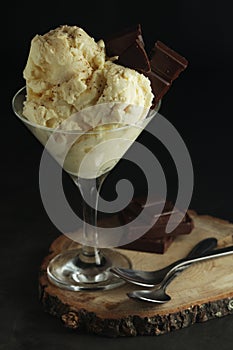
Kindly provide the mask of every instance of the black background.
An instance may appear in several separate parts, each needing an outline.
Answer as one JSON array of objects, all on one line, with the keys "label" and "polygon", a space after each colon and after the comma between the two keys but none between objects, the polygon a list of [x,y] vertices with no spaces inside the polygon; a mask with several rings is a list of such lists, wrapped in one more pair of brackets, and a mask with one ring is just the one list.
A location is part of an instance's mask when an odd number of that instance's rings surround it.
[{"label": "black background", "polygon": [[[24,83],[22,72],[26,63],[31,40],[35,34],[43,34],[61,24],[77,25],[81,27],[97,40],[108,34],[137,23],[141,23],[146,47],[150,48],[156,40],[160,40],[187,58],[189,62],[188,68],[180,75],[164,98],[160,112],[176,127],[186,144],[192,160],[194,171],[194,190],[190,207],[201,214],[210,214],[229,221],[233,221],[232,192],[232,121],[231,101],[232,87],[231,80],[233,56],[231,23],[232,19],[232,8],[229,1],[165,1],[149,3],[145,0],[140,6],[129,3],[129,10],[124,9],[126,2],[80,2],[76,1],[48,2],[20,2],[6,5],[6,11],[1,13],[6,23],[1,29],[2,85],[2,96],[1,159],[1,217],[1,286],[0,349],[59,349],[96,348],[129,349],[138,348],[182,349],[213,348],[230,349],[233,341],[233,320],[231,316],[195,325],[186,329],[162,336],[112,340],[88,335],[77,335],[63,328],[59,321],[43,313],[38,301],[37,282],[37,269],[51,242],[59,233],[50,221],[41,202],[38,184],[38,170],[40,158],[43,148],[15,117],[12,111],[11,102],[13,95]],[[168,162],[166,173],[172,191],[174,185]],[[136,191],[141,191],[140,183],[136,181]],[[119,166],[118,170],[124,174],[124,170]]]}]

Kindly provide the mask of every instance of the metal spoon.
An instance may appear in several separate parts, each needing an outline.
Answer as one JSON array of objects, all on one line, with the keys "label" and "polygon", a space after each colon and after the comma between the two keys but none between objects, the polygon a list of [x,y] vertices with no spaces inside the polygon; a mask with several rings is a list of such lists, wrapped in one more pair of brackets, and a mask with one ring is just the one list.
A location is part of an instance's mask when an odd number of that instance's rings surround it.
[{"label": "metal spoon", "polygon": [[171,300],[171,296],[166,293],[166,289],[168,285],[172,282],[174,278],[178,276],[186,267],[187,266],[182,266],[184,267],[176,268],[172,271],[174,272],[169,273],[159,285],[155,288],[147,290],[134,290],[136,291],[126,293],[128,297],[134,299],[139,300],[156,303],[161,303],[159,304],[165,303]]},{"label": "metal spoon", "polygon": [[[139,290],[127,293],[128,297],[135,299],[156,303],[164,303],[168,302],[171,298],[170,296],[166,294],[165,290],[169,283],[186,267],[184,262],[178,265],[169,271],[162,282],[155,288],[147,290]],[[207,253],[207,255],[201,257],[188,260],[189,265],[201,261],[233,254],[233,246],[229,246],[229,247],[218,249],[211,253]]]},{"label": "metal spoon", "polygon": [[217,246],[217,239],[210,237],[211,238],[204,239],[197,243],[184,259],[180,259],[159,270],[153,271],[144,271],[138,270],[113,267],[110,270],[112,273],[125,280],[132,283],[139,285],[148,287],[152,287],[162,282],[162,281],[169,271],[178,264],[189,259],[196,257],[211,251]]}]

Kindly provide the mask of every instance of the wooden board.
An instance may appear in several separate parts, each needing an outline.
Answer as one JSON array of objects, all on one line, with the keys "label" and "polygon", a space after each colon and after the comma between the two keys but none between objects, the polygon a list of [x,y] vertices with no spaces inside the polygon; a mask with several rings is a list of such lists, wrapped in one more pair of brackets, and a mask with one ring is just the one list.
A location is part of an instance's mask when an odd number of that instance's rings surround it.
[{"label": "wooden board", "polygon": [[[59,319],[65,326],[74,330],[78,333],[82,332],[111,337],[146,335],[159,335],[190,326],[195,323],[207,321],[211,319],[228,315],[233,313],[233,255],[223,257],[197,263],[191,266],[186,270],[168,286],[167,291],[172,299],[167,304],[159,305],[132,300],[127,297],[127,292],[141,287],[127,283],[122,286],[108,291],[74,292],[61,289],[51,284],[48,280],[46,274],[46,267],[51,258],[65,249],[72,249],[78,245],[62,234],[51,246],[49,255],[43,261],[40,270],[39,282],[40,292],[40,300],[44,310]],[[218,238],[218,248],[233,244],[233,224],[210,216],[201,216],[192,211],[188,212],[193,219],[195,228],[190,234],[177,237],[165,254],[146,253],[127,250],[119,250],[130,258],[134,268],[145,270],[159,269],[172,262],[185,256],[197,242],[204,238],[214,237]]]}]

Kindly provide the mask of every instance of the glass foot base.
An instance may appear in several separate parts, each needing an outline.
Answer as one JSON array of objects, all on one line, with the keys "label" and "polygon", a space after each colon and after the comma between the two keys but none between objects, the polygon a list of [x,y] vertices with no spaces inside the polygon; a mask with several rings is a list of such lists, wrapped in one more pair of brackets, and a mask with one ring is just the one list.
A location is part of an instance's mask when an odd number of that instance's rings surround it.
[{"label": "glass foot base", "polygon": [[76,249],[63,252],[54,257],[50,262],[47,268],[47,274],[50,282],[61,288],[74,291],[87,290],[105,290],[115,288],[125,283],[125,281],[114,275],[108,270],[114,266],[126,268],[131,268],[131,262],[126,256],[114,250],[105,248],[101,250],[97,257],[98,263],[87,263],[82,259],[80,258],[82,251]]}]

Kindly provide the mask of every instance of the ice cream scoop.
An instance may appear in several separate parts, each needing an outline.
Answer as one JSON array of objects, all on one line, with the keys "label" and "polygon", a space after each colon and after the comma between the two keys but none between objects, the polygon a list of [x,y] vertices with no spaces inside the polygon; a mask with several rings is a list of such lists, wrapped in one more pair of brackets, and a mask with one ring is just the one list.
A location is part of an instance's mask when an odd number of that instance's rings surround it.
[{"label": "ice cream scoop", "polygon": [[[43,126],[54,127],[58,125],[65,119],[85,108],[101,103],[118,102],[125,103],[126,105],[135,105],[150,110],[154,96],[152,92],[150,80],[145,75],[127,67],[112,62],[115,58],[106,57],[105,46],[103,39],[97,42],[82,29],[76,26],[71,26],[63,25],[43,35],[36,35],[32,40],[29,54],[26,66],[24,70],[24,77],[26,81],[27,95],[23,112],[24,116],[31,121]],[[92,127],[94,117],[92,114],[90,122],[86,118],[84,122]],[[134,115],[134,123],[141,119],[141,115],[137,116]],[[78,128],[83,129],[81,119]]]},{"label": "ice cream scoop", "polygon": [[[151,119],[147,117],[152,108],[153,117],[159,109],[161,100],[155,105],[155,96],[152,89],[155,84],[139,69],[150,69],[151,63],[147,56],[139,28],[134,36],[130,32],[129,41],[136,40],[136,48],[139,43],[141,53],[148,64],[142,64],[133,69],[134,64],[125,65],[133,54],[130,48],[130,55],[124,55],[124,64],[119,64],[119,56],[107,54],[104,40],[95,41],[85,30],[77,26],[62,25],[42,35],[37,35],[32,39],[27,62],[23,73],[26,83],[26,93],[22,113],[25,118],[30,122],[30,128],[43,145],[46,145],[51,133],[58,132],[58,138],[54,133],[54,141],[51,152],[60,163],[64,164],[65,170],[71,174],[91,178],[112,168],[123,155]],[[86,166],[80,173],[80,168],[82,161],[87,158]],[[75,132],[76,139],[70,136],[67,131]],[[61,130],[65,130],[66,137],[62,136]],[[113,145],[111,140],[115,140]],[[64,160],[64,151],[66,155]]]}]

